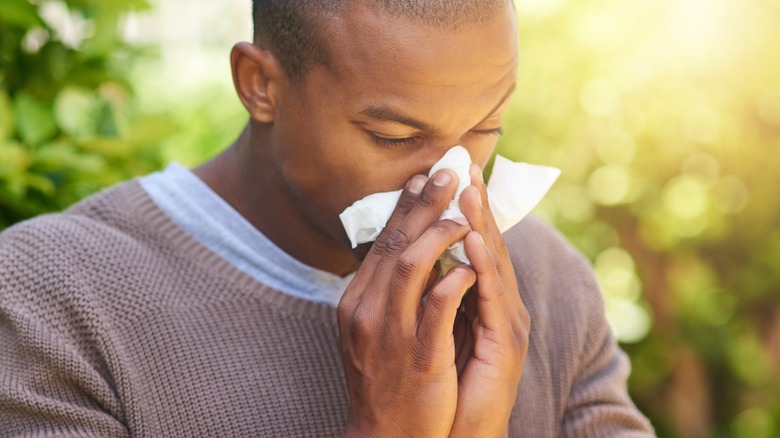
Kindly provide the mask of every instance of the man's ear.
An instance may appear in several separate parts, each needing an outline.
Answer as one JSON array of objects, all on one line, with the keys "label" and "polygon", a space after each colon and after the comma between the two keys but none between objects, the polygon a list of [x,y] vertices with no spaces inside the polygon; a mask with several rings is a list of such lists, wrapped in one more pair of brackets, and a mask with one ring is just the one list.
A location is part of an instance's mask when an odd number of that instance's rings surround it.
[{"label": "man's ear", "polygon": [[282,69],[272,52],[261,48],[251,43],[241,42],[234,46],[231,53],[231,64],[234,84],[239,97],[243,104],[254,120],[263,123],[270,123],[274,121],[280,83],[285,77]]}]

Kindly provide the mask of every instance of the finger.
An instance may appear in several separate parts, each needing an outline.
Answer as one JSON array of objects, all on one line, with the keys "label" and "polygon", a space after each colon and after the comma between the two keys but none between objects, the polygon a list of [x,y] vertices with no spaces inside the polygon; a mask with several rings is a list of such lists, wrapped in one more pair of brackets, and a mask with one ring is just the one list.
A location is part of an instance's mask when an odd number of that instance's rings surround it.
[{"label": "finger", "polygon": [[472,269],[464,265],[458,265],[449,271],[431,290],[428,295],[427,301],[417,333],[417,337],[423,347],[439,351],[453,346],[453,326],[463,296],[476,281],[477,275]]},{"label": "finger", "polygon": [[[371,277],[367,284],[374,286],[361,289],[359,300],[373,310],[384,315],[386,314],[390,297],[394,294],[388,289],[398,268],[398,257],[424,233],[439,217],[454,196],[457,189],[456,179],[457,175],[451,169],[442,169],[426,182],[422,190],[408,209],[404,217],[399,217],[386,227],[374,243],[360,270]],[[437,256],[432,259],[427,258],[415,273],[418,281],[426,279],[435,264]],[[424,286],[420,285],[417,293],[421,294]]]},{"label": "finger", "polygon": [[484,208],[489,211],[489,206],[488,197],[487,186],[484,181],[483,174],[483,170],[476,164],[472,162],[469,172],[471,178],[472,184],[479,192],[481,196],[483,205]]},{"label": "finger", "polygon": [[472,180],[472,184],[476,189],[479,194],[479,202],[480,202],[487,220],[486,222],[492,236],[499,236],[501,233],[495,221],[489,202],[489,194],[487,190],[487,186],[484,181],[482,170],[477,164],[472,163],[470,170],[470,175]]},{"label": "finger", "polygon": [[482,202],[482,196],[478,189],[474,186],[468,186],[462,193],[460,199],[460,204],[461,211],[471,225],[473,230],[477,232],[482,236],[489,248],[493,249],[493,231],[489,226],[489,218],[486,210]]},{"label": "finger", "polygon": [[461,196],[461,208],[465,215],[474,226],[475,231],[478,231],[485,241],[492,253],[498,257],[498,268],[501,275],[514,275],[511,266],[511,261],[507,248],[489,205],[487,187],[482,180],[482,173],[480,167],[473,163],[470,172],[474,188],[469,187]]},{"label": "finger", "polygon": [[[499,290],[511,291],[502,298],[505,307],[514,312],[521,312],[525,309],[522,298],[517,290],[517,281],[512,263],[502,236],[497,233],[497,227],[494,229],[488,225],[493,220],[486,215],[486,211],[479,199],[480,195],[476,187],[470,187],[461,194],[461,210],[472,225],[473,230],[481,236],[491,236],[493,237],[482,238],[495,266],[495,271],[499,281]],[[467,250],[470,261],[474,262]],[[484,283],[479,279],[478,286]]]},{"label": "finger", "polygon": [[402,217],[391,220],[374,243],[366,260],[375,259],[395,259],[434,222],[438,219],[454,196],[457,189],[455,182],[457,176],[451,169],[443,169],[428,180],[420,193],[410,207],[408,212]]},{"label": "finger", "polygon": [[407,215],[416,202],[418,197],[422,192],[429,178],[426,175],[419,174],[412,176],[404,188],[394,211],[386,227],[395,227]]},{"label": "finger", "polygon": [[471,229],[464,219],[457,220],[440,220],[433,223],[398,259],[391,282],[391,293],[388,314],[404,322],[404,327],[408,329],[414,327],[417,321],[416,314],[425,291],[431,289],[427,286],[430,276],[431,269],[435,266],[437,260],[447,249],[451,245],[463,239]]},{"label": "finger", "polygon": [[[409,212],[419,196],[428,180],[428,176],[419,174],[412,176],[404,187],[394,210],[385,228],[390,228],[396,226]],[[367,243],[360,245],[353,251],[362,262],[360,268],[357,272],[354,281],[368,281],[374,274],[376,260],[365,260],[373,244]],[[346,290],[344,294],[355,293],[361,290],[354,287]]]},{"label": "finger", "polygon": [[498,272],[495,260],[480,234],[476,232],[470,232],[465,239],[465,246],[467,255],[477,276],[477,283],[475,288],[477,295],[477,315],[481,324],[487,329],[501,332],[504,328],[509,327],[509,320],[505,301],[506,297],[503,284]]}]

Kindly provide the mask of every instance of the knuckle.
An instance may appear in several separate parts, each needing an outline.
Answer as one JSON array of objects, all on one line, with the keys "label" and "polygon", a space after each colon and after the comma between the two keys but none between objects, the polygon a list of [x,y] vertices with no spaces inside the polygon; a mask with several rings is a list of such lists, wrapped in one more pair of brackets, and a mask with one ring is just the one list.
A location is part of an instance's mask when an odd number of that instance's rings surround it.
[{"label": "knuckle", "polygon": [[390,256],[401,254],[410,245],[411,240],[405,232],[399,229],[393,229],[383,233],[382,233],[372,246],[372,252],[373,252],[379,255],[392,255]]},{"label": "knuckle", "polygon": [[529,345],[530,329],[530,318],[527,314],[527,312],[521,312],[514,320],[512,324],[513,328],[513,352],[518,355],[521,356],[525,355]]},{"label": "knuckle", "polygon": [[396,207],[396,211],[399,211],[405,213],[409,212],[414,205],[416,201],[418,196],[408,191],[403,191],[401,196]]},{"label": "knuckle", "polygon": [[415,256],[408,253],[403,253],[400,257],[397,265],[396,274],[400,280],[409,280],[415,277],[420,273],[421,267],[421,261]]},{"label": "knuckle", "polygon": [[342,299],[339,303],[337,309],[337,318],[339,322],[343,322],[348,320],[352,312],[352,303],[345,299]]},{"label": "knuckle", "polygon": [[526,327],[527,330],[530,330],[532,322],[532,319],[530,314],[525,306],[522,306],[519,317],[519,319],[523,327]]},{"label": "knuckle", "polygon": [[372,316],[369,308],[364,305],[359,305],[354,311],[350,317],[349,321],[349,326],[350,334],[353,339],[359,339],[366,336],[370,336],[372,324]]},{"label": "knuckle", "polygon": [[448,220],[438,220],[432,224],[429,228],[430,232],[440,237],[449,235],[454,233],[459,230],[459,226],[455,222]]},{"label": "knuckle", "polygon": [[440,190],[431,189],[429,185],[420,195],[417,200],[417,205],[425,209],[429,209],[433,208],[437,206],[442,202],[440,194],[438,193]]},{"label": "knuckle", "polygon": [[440,311],[446,309],[457,293],[457,291],[450,285],[442,285],[440,284],[429,292],[427,299],[427,306],[433,306],[435,309]]},{"label": "knuckle", "polygon": [[477,274],[471,267],[465,266],[459,266],[452,270],[450,275],[458,277],[458,282],[469,286],[470,288],[477,280]]}]

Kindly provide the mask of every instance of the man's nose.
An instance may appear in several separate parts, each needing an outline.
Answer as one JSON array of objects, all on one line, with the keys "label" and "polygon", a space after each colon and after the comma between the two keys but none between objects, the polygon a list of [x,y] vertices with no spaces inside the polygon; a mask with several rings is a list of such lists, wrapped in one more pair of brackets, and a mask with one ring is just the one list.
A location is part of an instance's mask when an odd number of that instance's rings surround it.
[{"label": "man's nose", "polygon": [[431,150],[420,163],[419,167],[415,168],[415,172],[421,174],[428,174],[432,167],[454,146],[462,146],[468,151],[472,162],[484,167],[493,151],[494,147],[487,150],[482,150],[483,148],[469,147],[469,145],[461,143],[452,143],[454,144],[444,145],[440,147],[432,147]]}]

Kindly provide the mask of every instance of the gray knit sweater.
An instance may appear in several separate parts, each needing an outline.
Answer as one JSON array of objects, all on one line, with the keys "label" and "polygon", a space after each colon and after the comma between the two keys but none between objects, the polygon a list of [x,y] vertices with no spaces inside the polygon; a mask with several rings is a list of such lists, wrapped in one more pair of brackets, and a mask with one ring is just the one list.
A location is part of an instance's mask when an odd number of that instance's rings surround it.
[{"label": "gray knit sweater", "polygon": [[[338,436],[344,425],[348,401],[340,357],[335,308],[287,296],[250,278],[202,246],[169,220],[135,181],[102,192],[60,214],[44,216],[12,227],[0,235],[0,436],[101,437]],[[510,423],[510,436],[537,437],[574,436],[653,436],[648,422],[632,404],[624,387],[629,368],[625,355],[618,348],[604,318],[603,303],[587,262],[551,229],[536,219],[527,219],[506,234],[523,296],[534,322],[516,407]]]}]

